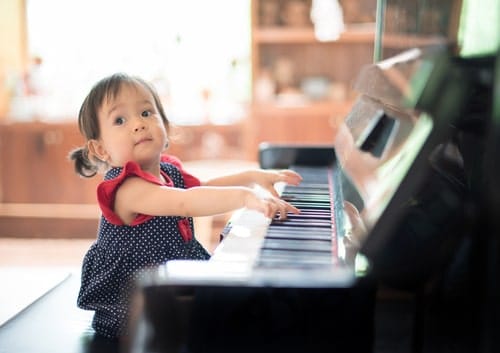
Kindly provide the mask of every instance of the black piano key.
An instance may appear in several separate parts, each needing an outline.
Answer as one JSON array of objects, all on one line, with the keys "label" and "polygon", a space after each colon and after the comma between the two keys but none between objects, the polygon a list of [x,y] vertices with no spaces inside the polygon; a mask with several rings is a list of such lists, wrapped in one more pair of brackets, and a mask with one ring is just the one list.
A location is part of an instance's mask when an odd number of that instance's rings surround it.
[{"label": "black piano key", "polygon": [[324,214],[320,214],[316,215],[312,214],[303,215],[299,214],[295,215],[296,214],[287,214],[287,218],[282,220],[277,216],[273,221],[273,222],[278,223],[285,223],[290,222],[288,223],[299,222],[313,222],[315,221],[327,223],[331,224],[331,218]]},{"label": "black piano key", "polygon": [[285,190],[281,195],[282,196],[280,197],[293,199],[294,198],[300,198],[321,197],[325,197],[329,195],[329,189],[320,190],[316,189],[312,190],[308,189],[309,190],[300,190],[296,191],[294,190],[293,192]]},{"label": "black piano key", "polygon": [[292,213],[288,213],[287,216],[306,218],[307,217],[302,216],[302,215],[314,217],[314,215],[318,215],[321,218],[322,215],[331,215],[331,209],[328,207],[305,207],[307,208],[301,207],[296,207],[299,209],[300,213],[296,214]]},{"label": "black piano key", "polygon": [[309,236],[314,236],[314,234],[325,234],[332,235],[332,229],[327,227],[317,227],[312,225],[309,227],[296,227],[291,225],[285,224],[279,227],[275,227],[274,224],[268,229],[267,234],[271,235],[274,234],[285,234],[289,233],[292,234],[296,233],[303,234],[309,234]]},{"label": "black piano key", "polygon": [[[300,213],[298,215],[302,215],[302,214],[306,215],[323,214],[330,215],[331,213],[331,209],[329,208],[314,208],[316,207],[311,208],[305,207],[301,207],[300,209],[299,207]],[[290,214],[295,215],[294,213],[290,213]]]},{"label": "black piano key", "polygon": [[331,209],[330,204],[320,203],[310,203],[292,202],[288,202],[291,204],[296,207],[300,210],[301,208],[314,209],[320,209],[327,210]]},{"label": "black piano key", "polygon": [[[321,228],[321,227],[329,229],[331,228],[331,223],[318,222],[314,221],[309,221],[311,222],[288,222],[282,223],[278,222],[272,223],[273,227],[280,227],[284,226],[291,227],[295,227],[298,232],[299,227],[300,228],[304,228],[315,227]],[[301,229],[302,232],[305,229]]]},{"label": "black piano key", "polygon": [[310,233],[314,232],[321,234],[321,233],[330,234],[332,233],[332,227],[327,227],[320,225],[320,226],[313,224],[300,224],[292,225],[288,223],[284,223],[279,225],[277,223],[272,223],[268,230],[267,234],[278,233],[289,233],[304,232],[304,227],[310,228]]},{"label": "black piano key", "polygon": [[282,196],[289,196],[294,197],[299,196],[320,195],[327,195],[331,192],[329,191],[329,187],[321,187],[316,186],[312,187],[306,187],[302,188],[300,187],[288,188],[286,187],[283,189]]},{"label": "black piano key", "polygon": [[312,214],[303,216],[302,215],[288,214],[286,219],[282,220],[279,219],[279,215],[272,221],[271,226],[272,226],[277,223],[279,223],[282,225],[287,223],[288,222],[292,222],[296,220],[301,221],[310,221],[312,222],[316,220],[321,221],[329,221],[332,219],[326,214],[322,213],[317,215],[316,216]]},{"label": "black piano key", "polygon": [[294,200],[284,200],[300,209],[313,208],[323,207],[324,208],[328,210],[331,206],[331,202],[329,201],[322,201],[318,200],[314,201],[308,200],[301,200],[298,199]]}]

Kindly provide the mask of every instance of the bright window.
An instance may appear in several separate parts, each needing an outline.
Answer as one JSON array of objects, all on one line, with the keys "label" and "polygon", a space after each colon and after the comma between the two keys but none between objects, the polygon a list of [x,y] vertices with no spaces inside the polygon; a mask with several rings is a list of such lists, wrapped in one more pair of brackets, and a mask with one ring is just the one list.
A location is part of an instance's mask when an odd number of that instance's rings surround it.
[{"label": "bright window", "polygon": [[155,84],[163,100],[170,119],[177,124],[195,124],[209,121],[215,123],[230,123],[242,118],[245,104],[250,96],[250,0],[105,0],[27,0],[28,37],[30,55],[43,58],[37,78],[43,86],[43,108],[45,118],[56,119],[75,117],[83,99],[92,85],[102,77],[120,71],[141,76]]}]

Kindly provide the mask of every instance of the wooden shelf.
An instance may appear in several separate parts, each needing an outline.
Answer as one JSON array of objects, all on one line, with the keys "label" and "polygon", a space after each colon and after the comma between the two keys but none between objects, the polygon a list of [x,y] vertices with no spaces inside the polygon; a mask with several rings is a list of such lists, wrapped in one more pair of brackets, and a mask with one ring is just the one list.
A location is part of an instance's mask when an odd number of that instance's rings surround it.
[{"label": "wooden shelf", "polygon": [[315,36],[313,28],[306,27],[302,28],[276,27],[272,27],[258,28],[254,29],[253,34],[254,40],[262,44],[269,43],[269,44],[286,43],[314,43],[318,44],[353,43],[374,43],[374,25],[364,25],[362,26],[352,26],[342,33],[338,40],[329,42],[320,42]]},{"label": "wooden shelf", "polygon": [[95,220],[99,219],[100,213],[99,207],[95,204],[65,204],[61,203],[57,204],[37,203],[0,203],[0,217],[38,218],[67,219],[91,219]]},{"label": "wooden shelf", "polygon": [[[263,13],[267,0],[252,0],[252,65],[253,95],[251,112],[245,132],[245,144],[249,159],[256,159],[257,146],[262,142],[309,143],[332,143],[339,123],[349,113],[353,103],[352,83],[360,69],[365,65],[372,62],[375,36],[375,22],[365,23],[347,24],[345,30],[336,41],[320,41],[316,38],[312,24],[307,21],[299,21],[300,27],[289,23],[278,16],[271,22]],[[286,11],[287,1],[279,1],[278,14]],[[321,93],[316,95],[314,89],[319,87]],[[315,101],[315,97],[321,97],[326,100]],[[318,79],[316,87],[313,79]],[[304,16],[309,16],[307,9]]]},{"label": "wooden shelf", "polygon": [[330,101],[315,101],[311,102],[308,102],[304,104],[291,105],[275,103],[255,103],[252,108],[253,112],[260,115],[273,116],[286,114],[292,116],[317,115],[323,115],[328,116],[332,114],[348,112],[352,106],[353,101],[344,101],[340,102]]},{"label": "wooden shelf", "polygon": [[447,39],[441,36],[420,36],[409,34],[390,34],[384,36],[382,40],[384,47],[389,48],[401,48],[420,47],[438,45],[450,45]]}]

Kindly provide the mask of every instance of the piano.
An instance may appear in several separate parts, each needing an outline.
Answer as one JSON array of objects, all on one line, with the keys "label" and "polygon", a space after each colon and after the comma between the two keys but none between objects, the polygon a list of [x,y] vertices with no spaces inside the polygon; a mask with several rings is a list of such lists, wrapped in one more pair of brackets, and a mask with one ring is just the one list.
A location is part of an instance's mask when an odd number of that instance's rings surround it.
[{"label": "piano", "polygon": [[[143,352],[372,352],[374,345],[373,319],[376,283],[385,282],[406,288],[425,285],[454,254],[457,223],[450,222],[449,217],[462,217],[465,193],[458,155],[449,143],[453,125],[459,122],[471,91],[467,81],[471,79],[463,62],[454,60],[448,50],[442,48],[425,50],[414,48],[365,68],[360,73],[355,87],[360,93],[351,111],[339,128],[332,145],[305,145],[263,144],[258,152],[262,168],[291,168],[304,176],[300,186],[278,185],[280,195],[302,210],[299,215],[291,215],[286,221],[268,220],[254,211],[238,210],[222,232],[220,244],[209,261],[170,261],[156,269],[145,272],[138,286],[139,306],[131,323],[134,347]],[[418,241],[408,236],[409,245],[400,248],[398,233],[407,231],[408,225],[418,227],[430,216],[434,217],[423,231],[433,234],[432,227],[439,226],[443,236]],[[422,218],[413,219],[412,201],[427,188],[436,193],[431,206],[446,210],[439,216],[432,210]],[[351,222],[346,207],[359,211],[362,227]],[[411,235],[419,232],[412,228]]]},{"label": "piano", "polygon": [[[258,153],[261,168],[297,170],[305,178],[300,186],[277,185],[281,196],[299,208],[302,212],[284,221],[266,219],[258,213],[246,210],[236,212],[222,232],[220,244],[209,261],[172,261],[143,273],[137,285],[128,348],[134,352],[376,352],[376,333],[374,329],[377,287],[380,283],[411,292],[415,298],[415,315],[408,352],[468,352],[498,341],[494,336],[495,319],[488,321],[490,336],[486,339],[479,330],[473,331],[466,322],[486,323],[475,314],[486,281],[469,255],[479,249],[469,237],[476,232],[477,220],[469,214],[480,197],[469,189],[470,174],[463,157],[481,159],[481,147],[465,157],[458,148],[464,136],[477,133],[492,116],[493,73],[498,65],[497,52],[470,58],[460,57],[453,46],[435,43],[424,47],[416,46],[379,60],[361,70],[354,85],[358,96],[350,112],[340,125],[331,145],[262,144]],[[481,146],[481,135],[479,131],[472,146]],[[488,255],[482,245],[477,259]],[[460,272],[464,264],[469,267],[465,276]],[[451,298],[452,304],[444,304],[443,298]],[[466,282],[464,292],[457,282]],[[478,292],[472,288],[477,284],[482,286]],[[495,267],[487,273],[497,273]],[[473,277],[481,279],[467,282]]]}]

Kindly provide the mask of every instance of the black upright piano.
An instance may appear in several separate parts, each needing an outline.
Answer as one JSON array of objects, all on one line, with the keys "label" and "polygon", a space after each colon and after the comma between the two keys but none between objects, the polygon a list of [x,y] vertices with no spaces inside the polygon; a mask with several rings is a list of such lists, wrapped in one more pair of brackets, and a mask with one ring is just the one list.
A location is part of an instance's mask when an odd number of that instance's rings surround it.
[{"label": "black upright piano", "polygon": [[[353,87],[359,94],[352,109],[341,124],[330,145],[262,144],[259,151],[260,167],[274,169],[288,168],[298,171],[304,179],[300,186],[278,185],[282,197],[298,207],[302,212],[285,220],[268,220],[256,212],[245,210],[237,211],[221,233],[221,241],[209,262],[187,261],[170,261],[156,269],[145,272],[137,286],[135,315],[130,321],[130,350],[136,352],[447,352],[494,351],[498,346],[495,330],[498,318],[488,313],[499,309],[494,299],[498,291],[491,278],[498,273],[496,248],[498,243],[491,212],[484,213],[490,181],[483,165],[485,148],[484,138],[493,120],[494,91],[498,89],[498,48],[461,56],[457,35],[462,2],[444,1],[442,5],[448,8],[445,40],[430,40],[428,45],[408,43],[410,48],[385,56],[361,70]],[[410,319],[387,320],[381,297],[396,293],[410,298]],[[381,1],[385,6],[419,13],[429,2]],[[386,326],[381,338],[380,317]],[[409,320],[409,331],[399,330]],[[381,287],[390,290],[380,295]],[[398,332],[409,337],[395,337]],[[391,344],[406,341],[408,345]]]}]

